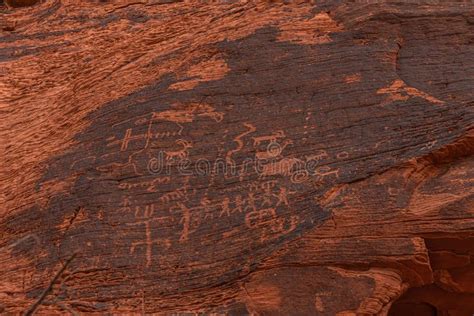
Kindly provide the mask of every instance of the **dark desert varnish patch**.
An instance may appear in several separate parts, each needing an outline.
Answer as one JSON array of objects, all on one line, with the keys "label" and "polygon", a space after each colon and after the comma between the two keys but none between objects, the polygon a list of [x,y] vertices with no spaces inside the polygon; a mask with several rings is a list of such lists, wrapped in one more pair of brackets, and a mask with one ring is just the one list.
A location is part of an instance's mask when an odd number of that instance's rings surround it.
[{"label": "dark desert varnish patch", "polygon": [[1,5],[4,3],[9,6],[13,8],[17,8],[24,7],[32,6],[41,1],[38,0],[3,0],[5,1],[1,1],[0,4]]}]

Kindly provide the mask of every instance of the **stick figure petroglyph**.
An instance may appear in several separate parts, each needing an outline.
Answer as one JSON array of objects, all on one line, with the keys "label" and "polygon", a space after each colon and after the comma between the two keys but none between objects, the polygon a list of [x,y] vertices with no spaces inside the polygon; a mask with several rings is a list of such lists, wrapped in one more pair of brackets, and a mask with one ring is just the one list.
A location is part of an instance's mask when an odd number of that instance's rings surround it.
[{"label": "stick figure petroglyph", "polygon": [[278,194],[274,194],[274,196],[278,198],[278,202],[277,202],[276,206],[280,206],[282,204],[286,204],[284,205],[289,206],[288,195],[288,190],[284,187],[280,187],[279,193]]},{"label": "stick figure petroglyph", "polygon": [[295,167],[299,167],[304,166],[304,162],[300,159],[296,158],[285,158],[276,162],[272,162],[264,165],[263,164],[260,176],[271,176],[275,175],[292,176],[295,170]]}]

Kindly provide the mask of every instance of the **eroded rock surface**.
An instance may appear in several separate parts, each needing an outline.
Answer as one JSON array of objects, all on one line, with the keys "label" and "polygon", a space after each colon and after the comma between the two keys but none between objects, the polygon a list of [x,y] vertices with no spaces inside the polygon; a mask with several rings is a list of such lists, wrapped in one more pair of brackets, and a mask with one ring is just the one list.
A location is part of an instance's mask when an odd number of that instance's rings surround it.
[{"label": "eroded rock surface", "polygon": [[0,7],[1,144],[3,160],[0,177],[0,306],[7,314],[27,311],[40,297],[64,262],[75,256],[35,311],[39,313],[115,313],[311,315],[392,314],[402,313],[472,315],[472,241],[474,230],[473,197],[474,114],[473,110],[474,50],[472,43],[474,8],[473,4],[411,3],[348,4],[341,1],[282,4],[223,3],[210,5],[167,1],[133,2],[101,2],[46,1],[24,8]]}]

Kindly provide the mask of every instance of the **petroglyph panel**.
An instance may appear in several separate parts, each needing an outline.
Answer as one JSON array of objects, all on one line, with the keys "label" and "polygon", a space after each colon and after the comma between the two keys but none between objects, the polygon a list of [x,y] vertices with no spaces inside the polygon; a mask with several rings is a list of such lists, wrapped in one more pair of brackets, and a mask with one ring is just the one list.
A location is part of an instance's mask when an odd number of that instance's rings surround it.
[{"label": "petroglyph panel", "polygon": [[[27,214],[42,214],[32,221],[49,232],[42,235],[44,245],[61,237],[62,243],[48,254],[53,257],[67,249],[81,249],[84,256],[83,266],[126,267],[127,275],[168,295],[206,286],[210,287],[237,279],[255,268],[261,260],[280,248],[282,244],[323,223],[331,216],[328,199],[338,199],[338,193],[326,194],[336,186],[368,177],[415,157],[421,156],[452,141],[464,132],[462,122],[473,118],[460,104],[452,103],[448,108],[442,100],[397,80],[391,66],[373,59],[373,53],[382,50],[391,51],[391,46],[357,46],[351,51],[352,69],[345,69],[334,52],[336,46],[346,39],[342,29],[330,34],[330,41],[309,41],[304,45],[285,40],[275,28],[265,27],[239,40],[218,42],[211,46],[225,59],[227,72],[214,80],[201,81],[189,89],[176,89],[178,79],[172,74],[164,75],[143,89],[106,104],[88,116],[89,127],[74,137],[75,144],[65,153],[51,158],[37,189],[52,179],[74,179],[70,191],[52,197],[46,206],[37,206]],[[57,228],[79,207],[87,210],[87,219],[69,228],[66,234]],[[12,219],[8,223],[14,226],[20,219]],[[98,234],[84,234],[91,230]],[[339,85],[346,80],[351,84]],[[362,112],[361,107],[371,108]]]}]

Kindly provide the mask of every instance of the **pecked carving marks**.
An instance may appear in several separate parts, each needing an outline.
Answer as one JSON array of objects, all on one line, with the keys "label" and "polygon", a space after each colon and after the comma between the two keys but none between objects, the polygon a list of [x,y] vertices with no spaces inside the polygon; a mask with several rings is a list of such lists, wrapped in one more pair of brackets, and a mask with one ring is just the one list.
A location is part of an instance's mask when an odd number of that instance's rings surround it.
[{"label": "pecked carving marks", "polygon": [[243,148],[244,144],[242,140],[242,138],[251,133],[255,132],[256,131],[256,127],[251,124],[247,123],[243,123],[244,126],[247,130],[234,138],[234,142],[237,143],[237,147],[234,149],[228,151],[226,155],[226,161],[227,163],[231,163],[233,162],[232,157],[233,154],[238,152]]},{"label": "pecked carving marks", "polygon": [[[76,146],[66,153],[52,159],[42,182],[76,175],[78,179],[67,194],[55,196],[40,212],[44,216],[35,218],[46,244],[59,234],[57,227],[65,215],[80,206],[87,210],[87,220],[71,227],[68,236],[61,242],[60,250],[81,248],[86,258],[83,264],[125,267],[128,276],[167,295],[230,281],[247,273],[283,243],[327,220],[331,212],[317,202],[335,185],[355,181],[447,144],[460,135],[472,120],[472,115],[455,103],[435,107],[426,98],[412,97],[386,101],[387,94],[376,92],[391,86],[396,79],[391,66],[370,57],[390,47],[366,45],[347,52],[347,66],[341,67],[340,58],[334,53],[347,38],[338,33],[331,34],[331,42],[302,46],[284,41],[276,41],[278,30],[266,28],[240,40],[220,42],[213,47],[225,57],[228,70],[221,79],[201,82],[191,89],[174,90],[175,79],[171,74],[147,88],[105,105],[89,117],[91,124],[84,132],[76,136]],[[49,255],[39,258],[47,267],[56,250],[46,249]],[[361,74],[347,85],[339,85],[351,74]],[[98,288],[98,297],[107,293]],[[371,111],[361,111],[361,107],[371,107]],[[127,291],[117,284],[117,291]],[[380,78],[387,78],[375,87]]]}]

